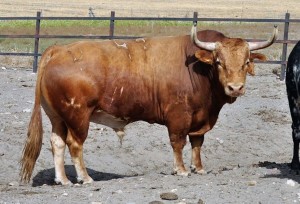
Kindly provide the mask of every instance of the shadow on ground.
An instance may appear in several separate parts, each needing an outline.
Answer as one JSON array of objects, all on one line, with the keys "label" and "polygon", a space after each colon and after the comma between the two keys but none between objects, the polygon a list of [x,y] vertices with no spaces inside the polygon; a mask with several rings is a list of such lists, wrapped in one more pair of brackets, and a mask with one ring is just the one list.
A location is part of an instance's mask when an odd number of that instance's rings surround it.
[{"label": "shadow on ground", "polygon": [[[34,187],[45,185],[57,185],[54,181],[55,176],[55,172],[54,168],[50,168],[52,169],[46,169],[42,171],[41,171],[33,178],[33,182],[32,185]],[[94,181],[104,181],[121,178],[139,176],[137,175],[122,175],[110,173],[106,173],[100,172],[87,168],[87,171]],[[65,169],[67,176],[72,183],[77,183],[76,177],[76,173],[75,169],[73,165],[67,165],[66,164]]]},{"label": "shadow on ground", "polygon": [[260,167],[268,169],[274,169],[276,168],[281,173],[268,174],[261,177],[262,178],[272,178],[287,179],[291,179],[300,184],[300,171],[291,170],[290,165],[290,163],[280,163],[265,161],[263,162],[259,162],[259,164],[255,164],[254,166]]}]

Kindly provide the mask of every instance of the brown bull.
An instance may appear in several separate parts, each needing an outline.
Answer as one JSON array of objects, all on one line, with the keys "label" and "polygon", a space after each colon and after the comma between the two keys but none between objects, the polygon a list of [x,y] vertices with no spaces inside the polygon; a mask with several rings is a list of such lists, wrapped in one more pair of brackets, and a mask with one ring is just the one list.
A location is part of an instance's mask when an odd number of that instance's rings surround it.
[{"label": "brown bull", "polygon": [[55,181],[64,185],[70,183],[65,173],[64,166],[64,152],[67,144],[78,176],[78,181],[89,183],[94,180],[87,174],[83,159],[83,144],[88,135],[89,123],[93,122],[106,125],[114,129],[122,141],[124,127],[129,123],[140,120],[165,125],[168,129],[170,141],[174,154],[174,172],[179,175],[189,175],[183,163],[182,153],[187,134],[192,147],[192,171],[201,174],[205,173],[202,166],[200,152],[204,139],[204,134],[212,128],[216,122],[222,106],[226,103],[232,103],[245,92],[245,81],[247,73],[254,75],[254,59],[265,60],[265,56],[258,53],[251,53],[251,50],[258,50],[269,46],[275,41],[277,34],[276,27],[271,38],[265,42],[249,43],[242,39],[225,37],[222,33],[214,31],[202,31],[197,33],[195,25],[192,29],[191,36],[161,37],[123,41],[119,40],[96,42],[78,42],[63,46],[52,46],[45,51],[41,59],[37,77],[34,107],[28,131],[28,137],[23,152],[23,157],[21,161],[21,179],[28,182],[31,178],[35,163],[40,153],[42,142],[42,131],[41,105],[52,123],[51,141],[55,170]]}]

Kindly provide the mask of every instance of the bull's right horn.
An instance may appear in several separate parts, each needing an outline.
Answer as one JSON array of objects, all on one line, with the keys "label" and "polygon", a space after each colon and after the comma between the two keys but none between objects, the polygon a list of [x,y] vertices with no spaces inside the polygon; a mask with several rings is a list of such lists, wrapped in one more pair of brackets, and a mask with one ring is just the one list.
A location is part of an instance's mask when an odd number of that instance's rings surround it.
[{"label": "bull's right horn", "polygon": [[204,42],[200,41],[197,37],[197,30],[196,25],[195,23],[192,27],[191,32],[191,38],[194,43],[200,48],[210,51],[214,51],[216,47],[216,43],[210,42]]},{"label": "bull's right horn", "polygon": [[274,26],[273,34],[272,35],[268,40],[260,42],[248,42],[250,52],[251,51],[265,48],[271,45],[276,41],[278,33],[278,27],[276,26]]}]

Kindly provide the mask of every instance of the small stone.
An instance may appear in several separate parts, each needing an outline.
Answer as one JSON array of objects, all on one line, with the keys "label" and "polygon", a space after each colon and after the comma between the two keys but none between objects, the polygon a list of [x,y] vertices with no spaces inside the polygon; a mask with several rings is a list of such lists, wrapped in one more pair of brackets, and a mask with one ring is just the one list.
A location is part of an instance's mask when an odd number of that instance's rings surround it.
[{"label": "small stone", "polygon": [[159,201],[153,201],[149,202],[149,204],[165,204],[163,202]]},{"label": "small stone", "polygon": [[12,186],[19,186],[19,183],[15,181],[11,182],[7,185]]},{"label": "small stone", "polygon": [[293,179],[288,179],[290,180],[287,180],[286,184],[291,186],[294,187],[295,185],[295,181],[291,180]]},{"label": "small stone", "polygon": [[27,108],[22,111],[25,113],[30,113],[31,111],[31,109],[29,108]]},{"label": "small stone", "polygon": [[201,199],[199,199],[197,203],[198,204],[205,204],[205,202]]},{"label": "small stone", "polygon": [[257,183],[258,182],[253,180],[248,182],[248,186],[255,186]]},{"label": "small stone", "polygon": [[122,194],[124,192],[122,190],[119,190],[112,192],[112,194]]},{"label": "small stone", "polygon": [[6,67],[1,67],[2,70],[6,70]]},{"label": "small stone", "polygon": [[178,195],[177,194],[168,192],[169,193],[162,193],[160,196],[161,199],[166,200],[177,200],[178,199]]},{"label": "small stone", "polygon": [[68,196],[68,193],[64,192],[66,193],[61,194],[64,196]]}]

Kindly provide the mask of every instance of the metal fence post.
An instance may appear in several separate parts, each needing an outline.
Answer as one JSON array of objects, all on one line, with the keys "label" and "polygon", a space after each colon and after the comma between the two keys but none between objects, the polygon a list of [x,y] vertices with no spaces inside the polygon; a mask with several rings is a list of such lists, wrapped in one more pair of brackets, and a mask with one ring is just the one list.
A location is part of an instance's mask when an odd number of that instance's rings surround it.
[{"label": "metal fence post", "polygon": [[193,25],[197,25],[198,13],[199,12],[194,12],[193,15]]},{"label": "metal fence post", "polygon": [[41,12],[37,12],[36,25],[35,37],[34,54],[33,71],[35,73],[37,72],[38,62],[38,56],[39,46],[39,42],[40,26],[40,22]]},{"label": "metal fence post", "polygon": [[115,19],[114,21],[115,17],[115,11],[111,11],[110,24],[110,29],[109,33],[110,39],[112,39],[114,35],[114,27]]},{"label": "metal fence post", "polygon": [[288,44],[287,40],[288,40],[289,27],[290,13],[286,13],[285,16],[284,33],[283,41],[284,39],[282,53],[281,67],[281,71],[280,80],[284,80],[285,78],[285,72],[287,64],[286,65],[287,55],[287,48]]}]

